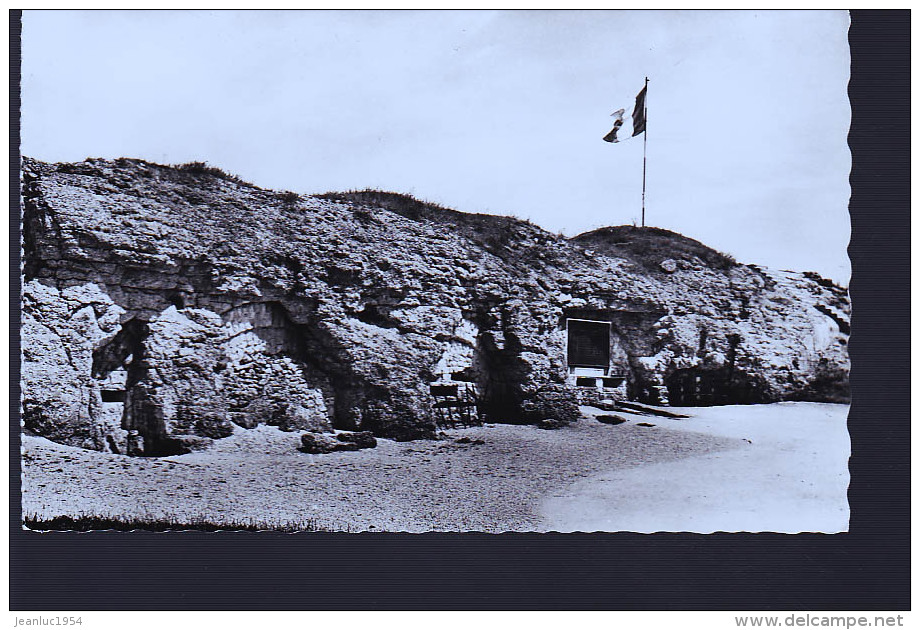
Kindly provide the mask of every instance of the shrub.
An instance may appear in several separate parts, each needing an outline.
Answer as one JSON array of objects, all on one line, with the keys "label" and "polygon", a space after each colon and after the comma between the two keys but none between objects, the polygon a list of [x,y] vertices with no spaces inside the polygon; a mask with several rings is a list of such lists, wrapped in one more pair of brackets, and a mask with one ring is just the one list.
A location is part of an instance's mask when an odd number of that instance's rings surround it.
[{"label": "shrub", "polygon": [[833,281],[822,276],[816,272],[811,271],[803,272],[803,276],[810,279],[823,287],[833,290],[843,290],[843,288],[838,285]]},{"label": "shrub", "polygon": [[235,175],[228,173],[217,167],[209,165],[205,162],[201,161],[195,161],[181,164],[176,167],[180,172],[196,176],[205,175],[245,185],[252,186]]},{"label": "shrub", "polygon": [[293,205],[301,201],[300,195],[294,192],[290,191],[285,191],[278,196],[284,204],[289,205]]}]

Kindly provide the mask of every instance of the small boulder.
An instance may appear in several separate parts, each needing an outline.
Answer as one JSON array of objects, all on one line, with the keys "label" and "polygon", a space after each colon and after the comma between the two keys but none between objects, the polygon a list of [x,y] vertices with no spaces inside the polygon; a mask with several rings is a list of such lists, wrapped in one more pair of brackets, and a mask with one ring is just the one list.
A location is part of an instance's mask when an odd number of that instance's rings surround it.
[{"label": "small boulder", "polygon": [[259,418],[255,413],[245,412],[228,412],[228,416],[231,422],[245,429],[252,429],[259,425]]},{"label": "small boulder", "polygon": [[455,439],[455,443],[460,444],[481,445],[485,444],[485,441],[480,439],[472,439],[466,436]]},{"label": "small boulder", "polygon": [[332,450],[337,452],[342,451],[357,451],[361,448],[357,444],[348,442],[336,442],[333,447]]},{"label": "small boulder", "polygon": [[562,420],[551,418],[547,418],[539,421],[536,426],[541,429],[549,430],[553,430],[562,428],[568,426],[569,422]]},{"label": "small boulder", "polygon": [[599,415],[595,418],[600,422],[605,424],[616,425],[626,422],[626,419],[618,415],[614,415]]},{"label": "small boulder", "polygon": [[370,448],[374,448],[377,446],[377,442],[372,432],[368,431],[360,431],[358,432],[349,432],[339,433],[336,437],[340,442],[354,444],[359,449]]},{"label": "small boulder", "polygon": [[677,270],[678,266],[676,261],[672,259],[666,259],[661,262],[659,266],[664,272],[669,273],[673,273]]},{"label": "small boulder", "polygon": [[301,451],[310,454],[322,454],[332,452],[343,443],[335,441],[331,436],[313,433],[304,433],[301,437]]}]

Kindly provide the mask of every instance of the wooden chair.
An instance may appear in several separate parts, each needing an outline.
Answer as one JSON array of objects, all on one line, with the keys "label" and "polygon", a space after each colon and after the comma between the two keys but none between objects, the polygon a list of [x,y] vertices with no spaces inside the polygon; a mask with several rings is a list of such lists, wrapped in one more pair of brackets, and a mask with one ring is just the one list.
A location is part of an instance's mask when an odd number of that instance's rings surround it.
[{"label": "wooden chair", "polygon": [[449,428],[478,426],[482,424],[477,395],[474,385],[470,383],[438,383],[430,385],[430,392],[434,400],[433,406],[439,428]]}]

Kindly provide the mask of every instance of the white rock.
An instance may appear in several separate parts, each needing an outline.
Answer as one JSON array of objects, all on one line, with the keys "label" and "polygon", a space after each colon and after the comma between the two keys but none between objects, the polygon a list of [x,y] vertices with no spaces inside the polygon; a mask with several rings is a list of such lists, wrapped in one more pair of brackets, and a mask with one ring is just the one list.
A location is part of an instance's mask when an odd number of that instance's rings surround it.
[{"label": "white rock", "polygon": [[674,273],[677,269],[678,266],[676,261],[672,259],[667,259],[662,261],[659,265],[661,269],[667,273]]}]

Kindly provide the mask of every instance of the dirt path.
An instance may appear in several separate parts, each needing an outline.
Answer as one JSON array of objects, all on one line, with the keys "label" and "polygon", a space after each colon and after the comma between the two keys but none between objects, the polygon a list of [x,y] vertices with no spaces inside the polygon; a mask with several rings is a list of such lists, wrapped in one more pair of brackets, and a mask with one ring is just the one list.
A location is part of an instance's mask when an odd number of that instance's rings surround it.
[{"label": "dirt path", "polygon": [[849,512],[846,494],[849,479],[847,463],[851,449],[846,424],[848,406],[810,403],[783,403],[771,405],[737,406],[684,409],[694,417],[684,420],[655,419],[651,421],[670,430],[742,440],[738,448],[630,469],[611,469],[574,484],[545,499],[541,507],[544,528],[561,531],[688,531],[706,533],[715,531],[836,532],[847,531]]}]

